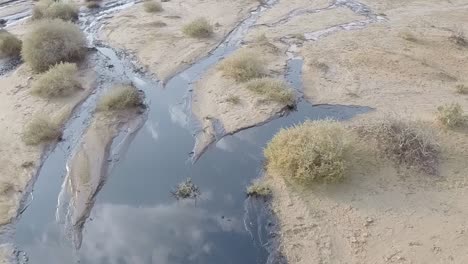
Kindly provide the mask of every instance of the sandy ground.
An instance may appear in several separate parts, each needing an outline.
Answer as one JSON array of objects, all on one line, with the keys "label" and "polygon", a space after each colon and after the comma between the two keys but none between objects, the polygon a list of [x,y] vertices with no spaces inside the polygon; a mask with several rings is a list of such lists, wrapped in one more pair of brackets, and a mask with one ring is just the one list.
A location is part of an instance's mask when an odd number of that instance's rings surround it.
[{"label": "sandy ground", "polygon": [[[156,13],[148,13],[144,11],[142,4],[138,4],[119,13],[107,21],[100,32],[100,37],[114,47],[125,49],[136,55],[140,63],[144,65],[161,80],[166,81],[175,74],[202,57],[219,44],[224,37],[232,30],[237,23],[247,16],[250,10],[259,4],[255,1],[249,0],[232,1],[226,0],[207,0],[203,1],[187,0],[175,0],[162,3],[164,11]],[[196,39],[185,36],[182,31],[183,26],[199,17],[204,17],[215,26],[215,35],[208,39]]]},{"label": "sandy ground", "polygon": [[[109,152],[114,139],[118,135],[120,131],[124,131],[126,135],[125,139],[131,137],[144,121],[139,115],[141,109],[133,109],[129,110],[108,113],[104,112],[97,112],[83,137],[82,142],[71,159],[68,163],[67,188],[70,191],[71,225],[73,229],[75,247],[80,247],[82,239],[82,229],[93,207],[95,198],[104,181],[108,173],[109,165],[112,158]],[[118,144],[124,145],[125,141]]]},{"label": "sandy ground", "polygon": [[[346,181],[335,185],[319,185],[309,188],[303,188],[287,184],[279,177],[268,175],[267,179],[274,191],[273,208],[279,219],[282,249],[290,263],[468,263],[466,220],[468,216],[466,173],[468,169],[465,161],[468,156],[468,128],[447,131],[433,123],[437,106],[447,103],[459,103],[464,110],[468,110],[468,96],[455,93],[455,85],[468,82],[465,74],[468,70],[467,48],[456,44],[449,39],[455,30],[463,30],[468,33],[467,22],[468,1],[441,2],[437,1],[365,1],[376,12],[384,12],[387,20],[368,25],[365,29],[335,32],[315,41],[306,42],[298,48],[299,54],[304,58],[303,79],[306,98],[313,103],[350,104],[374,107],[377,111],[360,118],[365,119],[383,115],[394,115],[425,120],[435,128],[442,150],[439,176],[428,176],[409,170],[398,168],[390,161],[380,158],[373,145],[368,142],[359,142],[362,147],[351,160]],[[280,39],[282,33],[276,25],[265,33]],[[312,19],[332,10],[314,14],[308,14]],[[319,29],[312,26],[305,33],[313,32]]]}]

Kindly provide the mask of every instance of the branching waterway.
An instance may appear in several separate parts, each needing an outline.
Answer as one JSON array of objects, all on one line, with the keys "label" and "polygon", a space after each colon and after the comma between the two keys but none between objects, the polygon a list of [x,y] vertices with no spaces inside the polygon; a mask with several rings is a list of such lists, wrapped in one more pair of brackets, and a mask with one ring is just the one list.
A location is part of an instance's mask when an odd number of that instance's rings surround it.
[{"label": "branching waterway", "polygon": [[[296,109],[279,116],[265,124],[250,128],[228,136],[219,135],[218,141],[207,149],[194,163],[192,159],[197,123],[190,111],[190,93],[193,83],[217,62],[241,46],[243,38],[261,14],[276,3],[270,2],[262,5],[236,27],[219,46],[208,55],[171,79],[164,87],[149,74],[142,73],[131,56],[94,41],[94,35],[100,27],[100,20],[133,3],[116,2],[106,5],[97,13],[81,15],[81,24],[91,43],[97,47],[90,58],[99,77],[95,93],[76,109],[64,132],[64,140],[53,149],[46,158],[25,204],[26,211],[20,216],[10,235],[18,249],[18,262],[23,263],[46,263],[50,264],[77,263],[169,263],[173,264],[192,263],[279,263],[283,261],[277,249],[275,220],[263,200],[246,199],[245,190],[253,179],[262,175],[263,149],[265,145],[278,130],[308,120],[331,118],[341,120],[347,119],[372,109],[356,106],[326,105],[313,106],[300,98]],[[147,109],[138,122],[122,127],[119,135],[114,139],[106,164],[108,175],[103,174],[92,200],[88,205],[91,214],[78,225],[71,225],[70,219],[73,209],[67,184],[67,166],[82,138],[92,117],[97,97],[113,83],[131,82],[145,94]],[[195,201],[175,200],[170,193],[174,186],[189,177],[201,189],[201,197]],[[290,59],[285,77],[301,96],[301,59]]]}]

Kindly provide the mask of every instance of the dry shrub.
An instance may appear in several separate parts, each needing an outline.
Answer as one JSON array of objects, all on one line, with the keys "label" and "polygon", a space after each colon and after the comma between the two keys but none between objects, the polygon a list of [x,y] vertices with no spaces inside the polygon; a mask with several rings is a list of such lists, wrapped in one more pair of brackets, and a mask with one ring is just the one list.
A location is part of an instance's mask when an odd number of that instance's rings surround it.
[{"label": "dry shrub", "polygon": [[259,181],[256,181],[249,186],[246,191],[248,197],[269,197],[272,193],[271,189],[266,184]]},{"label": "dry shrub", "polygon": [[8,57],[20,55],[22,43],[16,36],[5,30],[0,30],[0,55]]},{"label": "dry shrub", "polygon": [[365,138],[374,139],[380,152],[385,156],[400,165],[404,165],[411,168],[415,168],[428,174],[433,175],[437,174],[439,159],[439,147],[434,138],[433,131],[428,127],[422,123],[416,122],[405,121],[395,118],[388,118],[364,125],[358,129]]},{"label": "dry shrub", "polygon": [[145,11],[151,13],[159,12],[163,11],[163,9],[161,3],[157,2],[153,0],[148,0],[144,2],[143,5]]},{"label": "dry shrub", "polygon": [[464,120],[463,111],[459,103],[453,103],[451,104],[446,104],[438,107],[437,119],[440,123],[449,128],[454,128],[459,126],[463,124]]},{"label": "dry shrub", "polygon": [[462,94],[468,94],[468,85],[466,84],[460,84],[462,83],[456,85],[456,89],[457,93]]},{"label": "dry shrub", "polygon": [[241,101],[239,96],[231,95],[226,99],[226,102],[237,105],[238,103],[239,105]]},{"label": "dry shrub", "polygon": [[72,4],[59,1],[43,0],[36,4],[36,5],[33,9],[32,15],[32,19],[34,20],[46,18],[47,19],[61,19],[67,21],[76,21],[78,18],[78,9]]},{"label": "dry shrub", "polygon": [[100,6],[100,1],[87,1],[86,6],[86,7],[90,9],[99,8]]},{"label": "dry shrub", "polygon": [[212,36],[213,32],[213,26],[204,18],[198,18],[183,27],[183,33],[193,38],[208,38]]},{"label": "dry shrub", "polygon": [[245,82],[257,78],[264,77],[266,70],[264,66],[264,62],[259,58],[257,53],[253,51],[245,50],[240,50],[222,61],[219,66],[219,68],[223,73],[223,75],[232,78],[238,82]]},{"label": "dry shrub", "polygon": [[107,93],[102,96],[99,102],[97,109],[100,111],[111,111],[122,110],[142,106],[142,99],[138,91],[135,87],[128,85],[121,85],[111,88]]},{"label": "dry shrub", "polygon": [[39,96],[48,98],[57,97],[62,97],[70,95],[77,90],[82,89],[82,87],[77,77],[77,68],[76,64],[70,63],[61,63],[52,67],[46,72],[39,77],[32,85],[32,93]]},{"label": "dry shrub", "polygon": [[171,192],[171,193],[177,200],[184,199],[197,199],[201,194],[199,187],[194,184],[190,178],[189,178],[184,181],[178,184]]},{"label": "dry shrub", "polygon": [[251,91],[264,97],[268,100],[280,103],[286,105],[294,105],[295,101],[294,94],[291,88],[289,88],[287,84],[282,80],[268,77],[263,77],[265,78],[253,79],[246,83],[246,88]]},{"label": "dry shrub", "polygon": [[275,135],[273,139],[269,142],[264,152],[266,159],[266,167],[268,172],[303,184],[315,182],[332,182],[343,179],[346,165],[345,156],[350,149],[351,145],[350,137],[346,132],[343,125],[335,121],[329,120],[321,120],[319,121],[307,121],[300,125],[291,128],[283,129]]},{"label": "dry shrub", "polygon": [[56,140],[59,140],[62,134],[61,130],[59,125],[47,118],[42,116],[37,116],[32,118],[30,122],[25,126],[22,137],[23,141],[28,145],[39,145],[39,144]]},{"label": "dry shrub", "polygon": [[464,32],[462,29],[458,29],[448,38],[456,44],[463,47],[467,47],[468,45],[468,41],[465,36]]},{"label": "dry shrub", "polygon": [[46,20],[38,22],[35,26],[32,31],[27,34],[23,42],[22,55],[26,63],[30,65],[33,70],[40,72],[48,70],[50,66],[54,65],[60,62],[71,62],[80,60],[86,55],[86,40],[84,34],[80,31],[79,27],[69,22],[65,22],[56,18],[55,20]]}]

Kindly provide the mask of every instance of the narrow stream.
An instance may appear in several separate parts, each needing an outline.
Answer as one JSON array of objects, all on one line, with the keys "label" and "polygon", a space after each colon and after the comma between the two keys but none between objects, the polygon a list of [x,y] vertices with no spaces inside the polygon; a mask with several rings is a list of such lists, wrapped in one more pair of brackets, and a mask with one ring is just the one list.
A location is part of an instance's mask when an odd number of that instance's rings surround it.
[{"label": "narrow stream", "polygon": [[[65,140],[57,145],[45,161],[35,184],[31,202],[17,223],[14,239],[18,247],[18,263],[46,263],[50,264],[77,263],[91,264],[142,263],[180,264],[184,263],[217,264],[284,263],[277,251],[275,235],[275,221],[262,200],[246,199],[245,190],[253,179],[262,175],[263,147],[279,129],[310,120],[329,118],[344,120],[372,109],[366,107],[331,105],[314,106],[303,100],[298,101],[297,109],[266,124],[248,129],[223,138],[211,146],[195,163],[191,163],[191,154],[194,144],[194,122],[187,104],[193,84],[200,76],[221,59],[239,47],[244,35],[266,7],[262,7],[244,21],[208,56],[174,77],[165,86],[138,72],[125,54],[103,46],[98,46],[94,59],[97,71],[100,75],[99,88],[77,111],[64,132]],[[130,81],[145,93],[148,108],[146,121],[134,136],[126,138],[132,140],[128,148],[109,159],[109,164],[112,168],[107,180],[97,197],[89,218],[82,231],[82,241],[76,241],[76,230],[67,227],[65,215],[67,203],[60,194],[66,171],[65,166],[91,117],[96,97],[112,83]],[[176,201],[169,192],[179,183],[189,177],[199,186],[202,193],[201,198],[195,201]],[[290,59],[285,79],[301,94],[301,77],[302,59]],[[95,21],[84,21],[85,31],[92,35],[98,27]],[[107,14],[104,10],[101,17]]]}]

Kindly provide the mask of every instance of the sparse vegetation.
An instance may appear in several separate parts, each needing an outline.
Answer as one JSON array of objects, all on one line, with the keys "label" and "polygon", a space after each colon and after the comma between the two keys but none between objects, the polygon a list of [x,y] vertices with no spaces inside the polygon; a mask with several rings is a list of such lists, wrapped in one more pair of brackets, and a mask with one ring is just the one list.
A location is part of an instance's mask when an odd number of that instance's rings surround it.
[{"label": "sparse vegetation", "polygon": [[388,158],[394,161],[400,165],[404,165],[408,167],[415,168],[428,174],[433,175],[437,174],[439,157],[439,149],[438,145],[434,139],[433,134],[430,127],[421,123],[405,121],[394,118],[388,118],[379,121],[364,125],[358,129],[365,139],[375,139],[378,149]]},{"label": "sparse vegetation", "polygon": [[288,105],[294,105],[295,101],[294,94],[291,88],[288,87],[285,82],[279,79],[272,78],[268,77],[256,79],[251,80],[245,84],[247,89],[266,98],[267,100],[277,102],[281,104]]},{"label": "sparse vegetation", "polygon": [[238,82],[245,82],[249,80],[266,76],[265,72],[266,72],[263,61],[252,51],[245,50],[241,50],[233,54],[221,62],[219,68],[223,73],[223,75],[232,78]]},{"label": "sparse vegetation", "polygon": [[257,181],[256,181],[249,186],[246,191],[248,197],[269,197],[271,194],[272,193],[270,188],[264,183]]},{"label": "sparse vegetation", "polygon": [[16,56],[20,55],[22,42],[16,36],[5,30],[0,30],[0,56],[9,57]]},{"label": "sparse vegetation", "polygon": [[98,1],[87,1],[86,6],[87,8],[92,9],[99,8],[100,6],[100,2]]},{"label": "sparse vegetation", "polygon": [[291,128],[283,129],[275,135],[273,139],[269,142],[264,152],[266,159],[266,167],[268,172],[274,175],[281,176],[289,180],[303,184],[317,182],[332,182],[337,181],[343,178],[346,166],[345,156],[351,147],[350,138],[342,124],[331,120],[322,120],[318,121],[307,121],[300,125]]},{"label": "sparse vegetation", "polygon": [[438,110],[437,117],[438,121],[445,126],[450,128],[454,128],[460,126],[463,122],[464,120],[463,111],[460,105],[461,104],[455,103],[457,104],[451,103],[453,104],[448,104],[440,106],[436,109]]},{"label": "sparse vegetation", "polygon": [[189,178],[184,181],[180,183],[176,186],[174,190],[171,191],[171,193],[177,200],[184,199],[197,199],[201,194],[200,190],[199,190],[198,186],[195,185],[190,178]]},{"label": "sparse vegetation", "polygon": [[462,94],[468,94],[468,86],[467,84],[463,84],[461,83],[456,85],[456,89],[457,93]]},{"label": "sparse vegetation", "polygon": [[22,137],[23,141],[28,145],[37,145],[48,142],[60,139],[62,134],[60,130],[60,126],[49,119],[41,116],[37,116],[32,118],[30,122],[25,126]]},{"label": "sparse vegetation", "polygon": [[230,95],[226,100],[226,102],[237,105],[238,104],[240,104],[240,99],[239,97],[234,95]]},{"label": "sparse vegetation", "polygon": [[43,74],[33,83],[31,92],[36,95],[47,98],[60,97],[67,96],[82,88],[80,83],[76,76],[77,72],[77,66],[72,63],[59,63],[51,68]]},{"label": "sparse vegetation", "polygon": [[405,31],[400,34],[400,35],[403,39],[408,41],[410,42],[417,43],[419,41],[417,37],[412,33],[408,31]]},{"label": "sparse vegetation", "polygon": [[454,42],[456,44],[463,47],[468,47],[468,40],[467,40],[463,30],[462,29],[458,29],[450,36],[450,40]]},{"label": "sparse vegetation", "polygon": [[33,7],[32,18],[34,20],[47,18],[45,19],[61,19],[67,21],[76,21],[78,18],[78,9],[72,4],[60,1],[42,0],[35,5],[34,9]]},{"label": "sparse vegetation", "polygon": [[97,109],[100,111],[111,111],[122,110],[142,106],[142,100],[141,96],[136,88],[132,86],[128,85],[118,85],[120,86],[113,87],[102,96],[98,104]]},{"label": "sparse vegetation", "polygon": [[299,33],[295,33],[297,34],[293,34],[292,36],[297,39],[301,41],[305,41],[307,40],[304,35],[305,34]]},{"label": "sparse vegetation", "polygon": [[157,2],[154,0],[146,0],[145,2],[144,0],[143,6],[145,11],[151,13],[159,12],[163,11],[163,9],[161,3]]},{"label": "sparse vegetation", "polygon": [[195,38],[208,38],[212,36],[213,32],[213,26],[204,18],[198,18],[183,27],[183,33],[190,37]]},{"label": "sparse vegetation", "polygon": [[60,62],[71,62],[80,60],[86,55],[86,40],[83,34],[77,26],[69,22],[65,22],[61,20],[56,19],[54,20],[46,20],[38,22],[31,32],[28,33],[23,41],[22,56],[26,63],[34,70],[40,72],[48,70],[50,66],[54,65]]}]

